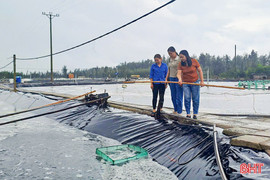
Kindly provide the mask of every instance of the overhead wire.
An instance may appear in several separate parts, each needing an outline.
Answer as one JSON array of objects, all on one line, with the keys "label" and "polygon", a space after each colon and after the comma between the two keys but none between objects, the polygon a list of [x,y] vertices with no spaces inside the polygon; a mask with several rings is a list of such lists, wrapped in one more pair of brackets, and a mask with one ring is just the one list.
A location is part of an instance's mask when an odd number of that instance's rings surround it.
[{"label": "overhead wire", "polygon": [[3,69],[10,65],[10,64],[14,62],[12,61],[10,62],[4,66],[0,68],[1,69]]},{"label": "overhead wire", "polygon": [[[46,68],[33,68],[19,67],[21,68],[15,68],[19,70],[19,69],[22,70],[36,70],[34,71],[39,70],[41,70],[39,71],[43,70],[43,72],[47,72],[49,70]],[[60,71],[63,69],[54,68],[54,71]]]},{"label": "overhead wire", "polygon": [[10,61],[9,63],[2,67],[0,69],[3,69],[10,65],[13,61]]},{"label": "overhead wire", "polygon": [[[97,40],[102,38],[119,30],[129,25],[134,23],[139,20],[151,14],[168,5],[175,1],[176,0],[172,0],[147,13],[127,23],[121,26],[106,33],[90,40],[75,46],[63,50],[52,54],[53,55],[55,55],[63,53],[77,48],[90,43]],[[44,58],[51,56],[52,55],[46,55],[42,56],[29,58],[17,58],[17,60],[32,60]]]}]

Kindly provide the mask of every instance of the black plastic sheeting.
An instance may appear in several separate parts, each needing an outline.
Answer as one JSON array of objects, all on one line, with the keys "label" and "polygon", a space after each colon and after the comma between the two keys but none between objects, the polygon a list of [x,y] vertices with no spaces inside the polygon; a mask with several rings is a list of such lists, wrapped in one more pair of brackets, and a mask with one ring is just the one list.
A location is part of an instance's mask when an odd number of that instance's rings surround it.
[{"label": "black plastic sheeting", "polygon": [[[124,144],[131,144],[140,146],[148,150],[153,159],[162,165],[166,167],[176,174],[179,179],[221,179],[215,158],[214,149],[212,145],[205,149],[199,156],[189,163],[180,167],[176,161],[179,155],[187,149],[193,146],[210,134],[211,136],[204,142],[197,147],[186,154],[181,158],[180,163],[187,161],[203,149],[208,143],[212,142],[212,127],[182,125],[172,121],[162,120],[157,120],[148,116],[116,109],[112,108],[105,109],[101,109],[96,106],[90,107],[82,106],[77,108],[55,114],[47,116],[58,121],[87,131],[118,140]],[[230,146],[229,142],[230,138],[221,134],[222,130],[218,128],[219,132],[218,141],[220,154],[223,166],[228,179],[270,179],[270,158],[266,153],[246,148]],[[13,93],[11,94],[1,91],[0,99],[15,105],[21,109],[25,109],[31,106],[33,107],[51,102],[55,99],[60,99],[55,97],[45,96]],[[264,163],[261,174],[240,175],[240,164],[243,163]],[[32,113],[42,113],[65,108],[81,102],[72,101],[35,111]]]},{"label": "black plastic sheeting", "polygon": [[[96,106],[92,107],[82,107],[66,112],[58,113],[56,118],[59,122],[74,126],[81,129],[117,140],[124,144],[131,144],[140,146],[148,150],[148,151],[155,161],[169,169],[176,174],[179,179],[221,179],[215,157],[213,144],[205,149],[199,156],[189,163],[180,167],[176,161],[179,155],[183,153],[187,149],[193,146],[210,134],[212,135],[204,142],[194,149],[189,152],[181,158],[180,163],[187,161],[199,152],[209,143],[213,141],[212,131],[212,127],[207,127],[184,125],[171,121],[163,120],[156,120],[151,117],[112,108],[106,109],[99,109]],[[222,135],[220,128],[218,141],[221,159],[226,174],[228,179],[251,179],[270,178],[270,158],[266,153],[245,148],[230,146],[229,141],[229,137]],[[245,175],[240,175],[240,164],[243,163],[264,163],[261,174]]]}]

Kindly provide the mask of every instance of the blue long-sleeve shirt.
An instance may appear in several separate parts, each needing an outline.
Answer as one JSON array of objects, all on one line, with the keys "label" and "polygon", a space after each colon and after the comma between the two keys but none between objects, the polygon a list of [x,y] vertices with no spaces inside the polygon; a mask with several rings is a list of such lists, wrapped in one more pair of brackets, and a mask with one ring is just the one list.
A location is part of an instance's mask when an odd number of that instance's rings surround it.
[{"label": "blue long-sleeve shirt", "polygon": [[[168,68],[166,64],[164,63],[162,63],[160,67],[159,67],[156,63],[152,65],[150,71],[150,79],[153,79],[153,81],[165,81],[166,79],[167,74],[168,70]],[[154,83],[157,84],[162,84],[160,83]]]}]

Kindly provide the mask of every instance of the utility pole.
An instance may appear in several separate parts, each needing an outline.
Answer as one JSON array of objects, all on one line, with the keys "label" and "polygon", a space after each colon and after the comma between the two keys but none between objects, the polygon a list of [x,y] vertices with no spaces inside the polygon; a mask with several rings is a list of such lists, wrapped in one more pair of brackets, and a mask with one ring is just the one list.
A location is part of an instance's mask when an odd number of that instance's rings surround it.
[{"label": "utility pole", "polygon": [[52,12],[48,12],[50,13],[48,14],[44,12],[42,12],[42,15],[46,15],[50,20],[50,53],[51,57],[50,55],[51,59],[51,82],[53,82],[53,57],[52,53],[53,55],[52,48],[52,19],[55,17],[59,17],[59,14],[57,14],[53,15]]},{"label": "utility pole", "polygon": [[14,87],[14,92],[16,92],[17,91],[16,86],[16,56],[14,53],[13,58],[13,65],[14,77],[13,81]]}]

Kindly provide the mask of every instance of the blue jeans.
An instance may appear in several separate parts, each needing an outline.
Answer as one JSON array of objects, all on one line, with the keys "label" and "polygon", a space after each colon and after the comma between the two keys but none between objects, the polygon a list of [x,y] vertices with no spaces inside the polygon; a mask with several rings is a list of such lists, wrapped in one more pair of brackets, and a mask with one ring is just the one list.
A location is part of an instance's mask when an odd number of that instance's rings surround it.
[{"label": "blue jeans", "polygon": [[[187,115],[188,114],[190,114],[191,99],[192,99],[193,107],[193,114],[198,114],[200,98],[200,86],[194,85],[183,84],[184,98],[185,102],[184,102]],[[193,83],[199,83],[199,80],[197,80],[197,81]]]},{"label": "blue jeans", "polygon": [[[183,89],[179,84],[175,84],[171,83],[168,85],[170,86],[171,94],[171,99],[174,107],[174,111],[180,114],[182,113],[183,99]],[[173,81],[178,82],[178,78],[174,77],[169,77],[169,81]]]}]

